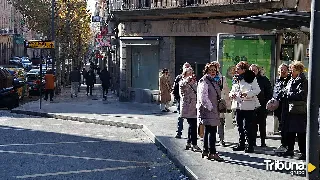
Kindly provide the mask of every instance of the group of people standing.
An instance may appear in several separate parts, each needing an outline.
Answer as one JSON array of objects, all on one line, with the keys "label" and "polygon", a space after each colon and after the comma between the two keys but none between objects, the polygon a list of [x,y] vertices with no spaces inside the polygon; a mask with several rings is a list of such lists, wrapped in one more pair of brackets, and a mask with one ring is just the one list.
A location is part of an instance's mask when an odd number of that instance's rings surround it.
[{"label": "group of people standing", "polygon": [[[164,113],[169,111],[168,103],[171,99],[171,92],[177,103],[177,109],[179,113],[178,122],[178,126],[176,138],[181,138],[183,127],[183,122],[185,118],[189,124],[186,150],[190,149],[195,152],[202,152],[202,157],[206,157],[218,161],[224,161],[217,152],[216,147],[216,135],[218,131],[221,146],[226,146],[224,139],[225,113],[234,113],[239,135],[239,142],[237,146],[232,149],[235,151],[243,151],[247,153],[253,153],[256,146],[257,132],[260,131],[261,147],[266,147],[266,121],[268,112],[273,111],[275,116],[279,118],[282,141],[282,145],[276,150],[283,156],[293,156],[295,138],[297,135],[300,152],[299,159],[305,160],[306,139],[306,124],[307,80],[303,73],[304,67],[301,62],[296,61],[289,65],[284,64],[280,65],[278,70],[279,76],[273,89],[269,79],[263,73],[261,68],[255,64],[249,65],[246,61],[242,61],[237,64],[231,90],[229,89],[226,78],[219,73],[220,65],[218,62],[207,63],[203,71],[203,75],[198,82],[189,63],[183,64],[183,72],[176,77],[172,87],[171,87],[168,69],[163,69],[160,79],[160,95],[161,109]],[[197,144],[199,125],[204,126],[203,150]],[[224,109],[220,108],[224,105]]]}]

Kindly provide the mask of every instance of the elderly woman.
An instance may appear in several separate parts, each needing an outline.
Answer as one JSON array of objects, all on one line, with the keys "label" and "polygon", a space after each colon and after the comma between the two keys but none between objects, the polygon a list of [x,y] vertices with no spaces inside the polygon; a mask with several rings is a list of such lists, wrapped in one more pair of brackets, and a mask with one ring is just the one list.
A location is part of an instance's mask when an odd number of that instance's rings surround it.
[{"label": "elderly woman", "polygon": [[291,77],[286,87],[286,97],[287,103],[284,109],[285,126],[286,130],[287,150],[284,154],[284,156],[294,156],[294,149],[295,139],[297,135],[299,148],[301,154],[299,158],[301,160],[306,160],[306,136],[307,114],[307,103],[308,83],[306,78],[303,72],[304,70],[304,66],[300,61],[296,61],[290,64],[289,69],[291,73]]},{"label": "elderly woman", "polygon": [[212,63],[207,63],[203,72],[204,76],[199,80],[197,98],[197,105],[198,117],[201,123],[205,126],[204,131],[204,143],[202,157],[207,156],[209,160],[213,159],[217,161],[224,161],[224,159],[219,156],[216,151],[216,138],[217,128],[220,124],[220,114],[218,110],[218,101],[221,96],[221,91],[219,86],[213,79],[217,74],[217,69],[218,69],[217,65]]},{"label": "elderly woman", "polygon": [[188,134],[188,138],[186,147],[186,151],[190,149],[195,152],[201,152],[201,150],[197,145],[197,112],[196,108],[197,98],[197,91],[196,93],[197,85],[195,76],[193,76],[193,72],[192,68],[185,68],[182,74],[182,78],[179,83],[179,93],[181,98],[180,107],[180,117],[183,118],[187,119],[187,121],[189,125]]},{"label": "elderly woman", "polygon": [[169,73],[168,69],[164,68],[162,71],[162,76],[161,74],[159,82],[160,100],[160,108],[162,112],[169,112],[169,103],[171,100],[171,84],[169,78]]},{"label": "elderly woman", "polygon": [[283,117],[282,119],[283,104],[285,96],[285,92],[287,84],[290,78],[289,73],[289,66],[286,64],[281,64],[278,68],[278,77],[276,80],[273,92],[273,100],[277,100],[279,102],[279,106],[278,107],[274,112],[274,116],[277,117],[277,118],[279,122],[279,129],[281,132],[281,146],[277,148],[276,152],[283,152],[287,150],[287,144],[285,136],[285,122]]},{"label": "elderly woman", "polygon": [[[239,143],[237,147],[233,148],[234,151],[243,151],[243,150],[247,153],[254,153],[254,135],[252,131],[253,125],[252,125],[255,118],[255,109],[260,106],[259,100],[258,100],[257,96],[261,91],[256,78],[254,72],[249,70],[249,66],[246,62],[240,61],[236,66],[236,76],[234,79],[234,83],[231,90],[229,94],[230,98],[232,98],[236,108],[236,119],[238,127],[239,135]],[[244,145],[247,138],[248,144],[248,148]]]},{"label": "elderly woman", "polygon": [[266,137],[266,121],[268,113],[266,106],[267,102],[272,98],[272,88],[270,80],[265,76],[262,74],[261,69],[258,65],[254,64],[252,64],[249,69],[255,73],[257,81],[261,91],[260,92],[257,97],[258,97],[260,105],[261,106],[256,109],[256,119],[253,123],[253,134],[254,146],[256,146],[256,141],[258,129],[259,128],[261,143],[261,147],[266,147],[266,141],[265,143]]},{"label": "elderly woman", "polygon": [[[227,82],[227,78],[224,76],[219,72],[220,66],[219,62],[218,61],[214,62],[211,62],[217,65],[217,73],[215,77],[212,79],[219,85],[221,92],[221,99],[224,99],[226,102],[227,109],[230,113],[231,111],[231,100],[229,96],[229,94],[230,90]],[[219,144],[223,147],[227,146],[226,145],[224,140],[225,128],[225,120],[226,118],[225,113],[220,113],[220,124],[218,128],[218,135],[220,140]]]}]

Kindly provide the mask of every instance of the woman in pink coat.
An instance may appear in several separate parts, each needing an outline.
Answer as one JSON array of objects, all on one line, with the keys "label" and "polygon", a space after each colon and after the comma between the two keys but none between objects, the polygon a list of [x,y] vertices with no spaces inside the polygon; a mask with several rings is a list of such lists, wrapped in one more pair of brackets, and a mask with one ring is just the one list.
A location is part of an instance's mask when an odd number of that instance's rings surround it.
[{"label": "woman in pink coat", "polygon": [[197,145],[197,111],[196,107],[197,99],[197,94],[196,90],[197,88],[197,84],[195,76],[193,76],[193,72],[192,68],[185,68],[182,74],[182,78],[179,83],[179,93],[181,98],[180,103],[180,117],[182,118],[186,118],[189,125],[188,134],[188,138],[186,147],[186,151],[190,149],[195,152],[202,152],[200,148]]}]

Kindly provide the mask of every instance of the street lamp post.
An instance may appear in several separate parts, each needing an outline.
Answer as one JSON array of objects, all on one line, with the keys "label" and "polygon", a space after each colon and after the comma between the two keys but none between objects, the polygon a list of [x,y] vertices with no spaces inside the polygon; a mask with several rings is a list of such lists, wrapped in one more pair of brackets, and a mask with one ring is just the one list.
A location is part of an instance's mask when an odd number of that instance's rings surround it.
[{"label": "street lamp post", "polygon": [[319,51],[320,45],[320,22],[319,24],[320,16],[320,0],[312,0],[311,7],[310,35],[310,56],[309,67],[308,96],[308,110],[307,133],[307,163],[310,163],[316,167],[314,171],[310,173],[307,172],[307,178],[310,180],[319,180],[319,124],[318,119],[319,115],[320,97],[318,91],[320,87],[320,83],[317,83],[320,76],[320,49]]},{"label": "street lamp post", "polygon": [[[55,41],[55,25],[54,21],[55,17],[54,19],[55,13],[55,0],[52,0],[52,10],[51,19],[52,17],[51,22],[51,29],[52,41]],[[55,68],[55,49],[52,49],[51,51],[52,65],[52,69],[54,73],[55,71],[54,72]],[[56,48],[56,45],[55,46]]]}]

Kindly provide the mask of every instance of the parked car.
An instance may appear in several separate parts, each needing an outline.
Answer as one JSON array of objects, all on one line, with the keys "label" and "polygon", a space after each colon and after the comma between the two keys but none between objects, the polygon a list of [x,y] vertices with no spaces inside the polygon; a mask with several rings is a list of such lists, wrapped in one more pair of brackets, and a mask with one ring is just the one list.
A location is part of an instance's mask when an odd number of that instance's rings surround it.
[{"label": "parked car", "polygon": [[14,78],[8,70],[4,68],[0,68],[0,107],[3,108],[5,107],[9,109],[12,109],[19,106],[19,96],[17,90],[17,89],[21,87],[21,84],[18,82],[14,83]]},{"label": "parked car", "polygon": [[[29,90],[29,94],[32,95],[39,95],[41,86],[40,79],[40,71],[34,71],[32,70],[28,72],[26,76],[26,83],[28,84]],[[43,88],[45,84],[43,79],[42,81],[42,92],[44,92],[44,88]]]}]

